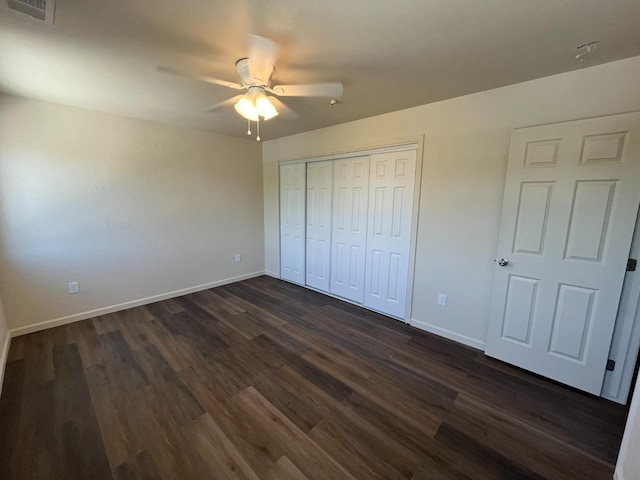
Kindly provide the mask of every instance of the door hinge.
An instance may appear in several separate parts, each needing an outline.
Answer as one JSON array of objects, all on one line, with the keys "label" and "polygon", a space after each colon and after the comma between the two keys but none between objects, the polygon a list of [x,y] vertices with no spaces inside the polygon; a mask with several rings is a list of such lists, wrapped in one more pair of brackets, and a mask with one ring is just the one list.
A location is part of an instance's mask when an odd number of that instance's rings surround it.
[{"label": "door hinge", "polygon": [[636,271],[637,265],[637,259],[628,259],[626,270],[626,271],[631,272],[632,272]]},{"label": "door hinge", "polygon": [[614,371],[615,369],[616,362],[614,360],[608,359],[607,362],[606,367],[606,371]]}]

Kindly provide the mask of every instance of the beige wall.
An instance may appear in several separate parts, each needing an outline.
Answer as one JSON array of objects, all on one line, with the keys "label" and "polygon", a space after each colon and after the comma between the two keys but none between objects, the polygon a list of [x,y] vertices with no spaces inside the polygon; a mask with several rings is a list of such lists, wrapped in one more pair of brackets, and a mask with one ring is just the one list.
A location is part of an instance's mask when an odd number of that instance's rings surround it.
[{"label": "beige wall", "polygon": [[[383,115],[267,142],[263,144],[266,271],[279,273],[278,204],[278,161],[378,146],[396,142],[398,138],[425,135],[412,317],[426,328],[479,347],[485,340],[499,224],[510,132],[514,128],[628,111],[640,109],[640,56],[621,61]],[[449,295],[447,308],[439,307],[436,302],[438,291]]]},{"label": "beige wall", "polygon": [[640,382],[636,382],[635,391],[629,413],[622,443],[617,462],[615,476],[615,480],[632,480],[640,478]]},{"label": "beige wall", "polygon": [[[261,149],[257,142],[196,130],[180,128],[13,97],[0,95],[0,283],[9,328],[17,328],[260,271],[264,269],[263,208]],[[69,296],[66,283],[78,280],[82,292]],[[234,253],[242,253],[242,263],[234,263]]]}]

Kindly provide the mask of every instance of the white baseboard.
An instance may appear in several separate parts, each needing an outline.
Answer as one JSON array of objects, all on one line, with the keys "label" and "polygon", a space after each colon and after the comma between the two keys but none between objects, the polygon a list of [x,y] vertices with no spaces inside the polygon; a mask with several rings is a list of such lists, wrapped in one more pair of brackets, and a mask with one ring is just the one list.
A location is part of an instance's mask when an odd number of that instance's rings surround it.
[{"label": "white baseboard", "polygon": [[616,480],[624,480],[624,478],[621,469],[617,468],[616,469],[613,476],[613,479]]},{"label": "white baseboard", "polygon": [[15,337],[83,320],[127,309],[189,294],[208,289],[264,275],[265,271],[258,271],[187,288],[143,298],[79,313],[67,316],[57,318],[10,330],[9,336]]},{"label": "white baseboard", "polygon": [[280,277],[279,273],[276,272],[266,271],[265,270],[264,274],[277,279],[280,279]]},{"label": "white baseboard", "polygon": [[11,337],[11,332],[8,331],[6,335],[4,343],[2,347],[2,351],[0,353],[0,393],[2,390],[4,376],[8,355]]},{"label": "white baseboard", "polygon": [[480,350],[484,351],[485,346],[485,342],[450,331],[430,324],[426,322],[414,319],[411,319],[409,323],[413,326],[434,334],[457,342],[471,347]]}]

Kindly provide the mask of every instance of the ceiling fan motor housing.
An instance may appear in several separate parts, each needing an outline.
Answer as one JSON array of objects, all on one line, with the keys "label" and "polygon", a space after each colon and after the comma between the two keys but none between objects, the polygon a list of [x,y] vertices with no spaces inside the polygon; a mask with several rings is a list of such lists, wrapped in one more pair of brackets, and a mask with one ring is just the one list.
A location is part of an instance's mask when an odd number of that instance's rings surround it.
[{"label": "ceiling fan motor housing", "polygon": [[271,68],[268,75],[268,78],[264,79],[252,75],[250,69],[250,63],[249,58],[242,58],[236,62],[236,67],[241,79],[242,85],[249,87],[253,86],[268,87],[269,85],[269,80],[275,69],[274,67]]}]

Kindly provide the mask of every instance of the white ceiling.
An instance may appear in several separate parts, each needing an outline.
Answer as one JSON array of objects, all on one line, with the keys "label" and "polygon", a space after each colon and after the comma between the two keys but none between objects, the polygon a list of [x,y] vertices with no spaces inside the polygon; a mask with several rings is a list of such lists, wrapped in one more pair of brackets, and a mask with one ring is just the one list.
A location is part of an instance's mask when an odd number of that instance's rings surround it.
[{"label": "white ceiling", "polygon": [[[58,0],[54,26],[26,18],[5,9],[0,9],[0,91],[73,106],[241,136],[245,135],[246,123],[231,107],[220,113],[205,113],[206,106],[236,95],[237,91],[157,73],[156,65],[167,65],[239,82],[234,61],[247,55],[247,34],[259,34],[278,41],[282,48],[273,83],[287,84],[312,82],[343,81],[345,88],[343,102],[333,107],[324,99],[286,98],[285,102],[300,115],[295,121],[279,116],[262,125],[262,139],[270,139],[400,109],[633,56],[640,55],[640,0],[321,0]],[[594,40],[601,42],[589,61],[575,62],[576,46]]]}]

